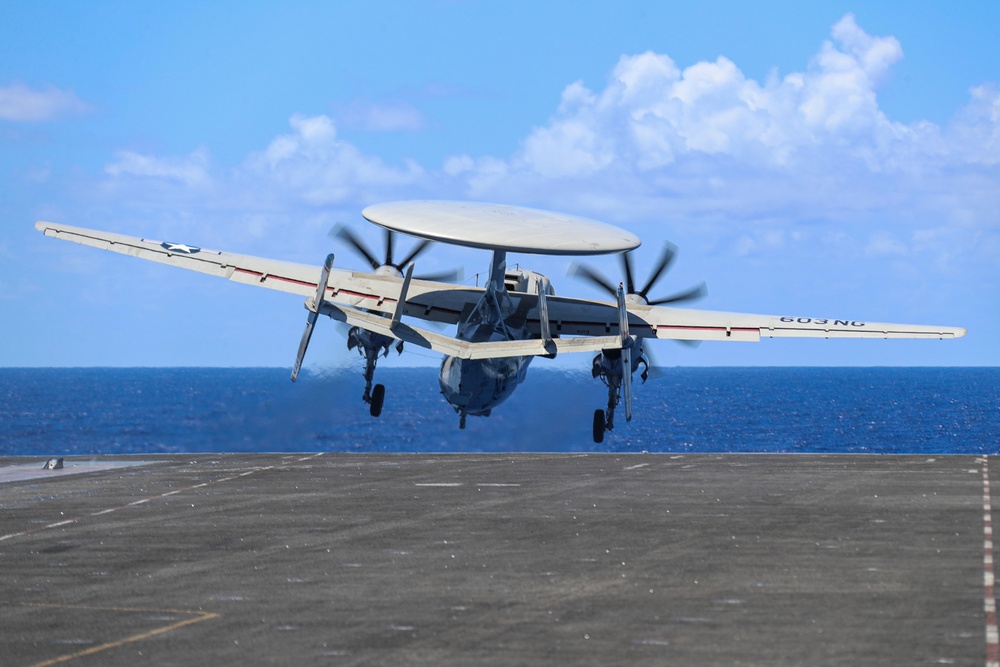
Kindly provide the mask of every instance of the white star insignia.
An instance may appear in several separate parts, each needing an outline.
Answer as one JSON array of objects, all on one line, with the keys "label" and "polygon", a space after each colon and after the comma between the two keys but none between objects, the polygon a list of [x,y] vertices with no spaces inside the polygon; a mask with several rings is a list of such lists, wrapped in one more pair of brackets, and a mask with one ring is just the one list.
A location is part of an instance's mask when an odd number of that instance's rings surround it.
[{"label": "white star insignia", "polygon": [[194,246],[190,246],[186,244],[181,244],[164,242],[160,245],[169,252],[173,252],[185,254],[193,254],[199,252],[200,248]]}]

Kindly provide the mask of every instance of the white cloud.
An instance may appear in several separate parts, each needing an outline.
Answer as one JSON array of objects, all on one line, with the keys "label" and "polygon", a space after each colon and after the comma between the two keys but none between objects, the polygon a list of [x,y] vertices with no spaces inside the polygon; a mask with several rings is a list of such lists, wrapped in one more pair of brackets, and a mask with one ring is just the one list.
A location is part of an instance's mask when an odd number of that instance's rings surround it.
[{"label": "white cloud", "polygon": [[[901,59],[903,55],[901,46],[895,37],[873,37],[864,32],[857,24],[853,14],[848,13],[832,27],[832,34],[845,52],[849,53],[866,74],[872,82],[879,82],[887,73],[891,66]],[[823,54],[836,54],[837,50],[828,41],[823,48]],[[849,64],[847,69],[854,69],[853,64]]]},{"label": "white cloud", "polygon": [[909,254],[909,250],[906,245],[889,234],[885,232],[878,232],[871,237],[865,251],[868,256],[874,258],[892,256],[904,256]]},{"label": "white cloud", "polygon": [[404,131],[411,132],[426,129],[427,121],[423,113],[410,103],[401,102],[399,103],[379,103],[373,104],[357,103],[346,108],[342,115],[344,122],[352,127],[364,130],[380,132]]},{"label": "white cloud", "polygon": [[326,115],[310,116],[296,114],[289,120],[293,132],[275,138],[264,151],[250,155],[239,170],[239,179],[269,192],[274,196],[291,204],[328,205],[349,202],[365,202],[377,192],[386,192],[416,183],[423,177],[424,169],[413,161],[406,162],[403,168],[391,167],[378,157],[365,154],[353,144],[338,138],[334,121]]},{"label": "white cloud", "polygon": [[118,154],[116,161],[105,166],[105,173],[115,177],[132,176],[167,180],[194,188],[203,188],[211,184],[210,167],[210,159],[207,149],[201,147],[187,156],[179,158],[159,158],[124,150]]},{"label": "white cloud", "polygon": [[1000,161],[1000,91],[994,83],[974,87],[970,92],[971,101],[958,115],[947,133],[948,144],[955,146],[954,150],[963,156],[963,161],[988,166],[996,166]]},{"label": "white cloud", "polygon": [[339,138],[334,120],[324,115],[310,116],[295,114],[289,120],[291,132],[276,136],[261,150],[250,153],[237,168],[226,170],[214,167],[207,149],[199,148],[188,155],[179,157],[147,155],[123,150],[105,168],[116,197],[124,197],[131,182],[132,201],[151,202],[158,197],[174,206],[182,200],[189,206],[203,206],[214,210],[225,209],[240,213],[245,221],[253,217],[260,225],[261,211],[294,211],[304,206],[309,208],[336,205],[362,206],[384,197],[394,190],[417,185],[424,177],[424,168],[409,160],[400,167],[389,166],[379,157],[366,154],[356,146]]},{"label": "white cloud", "polygon": [[475,161],[469,155],[460,155],[456,156],[451,156],[446,159],[443,164],[443,168],[445,173],[450,176],[455,176],[471,170],[475,167]]},{"label": "white cloud", "polygon": [[[747,78],[734,62],[724,57],[680,68],[669,56],[652,52],[621,56],[603,89],[590,89],[579,81],[567,85],[550,121],[533,129],[508,158],[450,158],[443,171],[470,197],[524,201],[556,207],[571,201],[574,210],[608,219],[680,219],[738,225],[760,221],[789,226],[798,221],[916,225],[942,220],[973,227],[1000,227],[1000,91],[991,83],[972,89],[969,104],[945,127],[926,121],[903,123],[888,118],[878,104],[878,86],[890,78],[892,69],[903,57],[902,47],[895,37],[868,35],[849,13],[833,26],[830,37],[802,71],[771,75],[764,83]],[[733,245],[742,252],[772,246],[752,235]],[[889,252],[893,246],[873,241],[870,251]]]},{"label": "white cloud", "polygon": [[[732,60],[722,57],[681,68],[669,56],[652,52],[621,56],[604,87],[592,90],[579,81],[567,85],[550,121],[527,132],[521,144],[506,157],[453,154],[436,168],[411,161],[391,164],[338,136],[339,122],[326,115],[292,115],[288,128],[227,172],[213,167],[205,150],[174,159],[123,152],[105,171],[114,177],[139,176],[198,190],[205,206],[228,209],[258,227],[275,218],[315,219],[334,209],[356,211],[371,202],[405,198],[469,198],[513,202],[576,212],[635,227],[670,222],[738,255],[773,256],[803,247],[822,248],[827,221],[842,222],[839,255],[901,256],[920,241],[900,229],[1000,228],[1000,91],[991,83],[972,89],[969,104],[945,127],[925,121],[894,122],[879,108],[877,91],[904,54],[896,38],[867,35],[849,14],[832,27],[831,37],[801,71],[772,75],[762,83],[747,77]],[[412,107],[356,105],[351,113],[382,129],[414,129],[425,120]]]},{"label": "white cloud", "polygon": [[538,129],[526,140],[523,152],[523,160],[534,171],[544,177],[557,178],[591,175],[610,165],[615,157],[610,147],[597,132],[595,127],[585,119],[571,118],[547,128]]},{"label": "white cloud", "polygon": [[566,88],[560,108],[551,122],[528,136],[517,160],[525,169],[552,176],[575,176],[620,168],[642,172],[664,168],[688,157],[729,156],[754,167],[782,166],[832,148],[841,153],[846,138],[862,147],[861,154],[867,158],[871,146],[877,147],[907,132],[904,127],[890,123],[878,108],[874,85],[903,54],[895,38],[874,38],[864,33],[849,14],[833,27],[834,42],[826,42],[807,70],[762,84],[746,78],[734,63],[723,56],[712,62],[700,62],[680,70],[668,56],[650,52],[621,58],[605,90],[594,93],[577,82]]},{"label": "white cloud", "polygon": [[68,116],[84,113],[89,110],[89,105],[79,99],[73,91],[60,89],[50,86],[40,90],[30,88],[23,83],[17,82],[5,87],[0,87],[0,120],[23,122],[36,122],[49,121]]}]

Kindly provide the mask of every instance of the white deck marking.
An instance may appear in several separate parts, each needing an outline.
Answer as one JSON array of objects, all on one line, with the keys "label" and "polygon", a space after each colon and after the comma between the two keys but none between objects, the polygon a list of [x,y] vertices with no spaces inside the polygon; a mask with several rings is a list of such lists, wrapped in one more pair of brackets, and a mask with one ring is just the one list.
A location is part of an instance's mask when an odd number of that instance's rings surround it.
[{"label": "white deck marking", "polygon": [[988,457],[983,457],[982,462],[983,487],[984,535],[984,548],[983,565],[985,629],[986,641],[986,667],[1000,667],[1000,634],[997,623],[993,550],[990,483],[989,478]]},{"label": "white deck marking", "polygon": [[[243,473],[213,480],[188,487],[177,489],[134,501],[124,505],[93,512],[83,516],[68,519],[34,528],[0,536],[0,542],[11,539],[24,536],[59,527],[80,522],[83,518],[101,516],[147,503],[183,492],[206,487],[211,484],[232,481],[238,478],[273,469],[274,465],[252,469]],[[91,466],[86,472],[111,469],[125,465],[146,465],[160,462],[113,462],[115,465],[101,466]],[[321,456],[323,452],[298,460],[303,461]],[[4,481],[11,481],[0,476],[0,484]],[[21,469],[25,466],[16,466]],[[81,469],[74,472],[83,472]],[[32,465],[32,470],[36,469]]]},{"label": "white deck marking", "polygon": [[649,466],[651,464],[647,463],[641,463],[643,464],[639,464],[623,468],[624,471],[629,471],[638,469]]},{"label": "white deck marking", "polygon": [[[466,484],[463,482],[430,482],[426,483],[414,483],[414,486],[428,488],[450,488],[461,487]],[[498,488],[520,487],[522,485],[518,483],[476,483],[471,486],[481,487]]]},{"label": "white deck marking", "polygon": [[119,468],[151,465],[161,463],[163,461],[133,460],[118,460],[114,459],[102,460],[83,460],[75,459],[65,460],[65,467],[61,469],[47,469],[43,468],[41,459],[38,463],[24,464],[18,464],[0,467],[0,483],[30,480],[35,479],[56,478],[85,473],[100,472]]}]

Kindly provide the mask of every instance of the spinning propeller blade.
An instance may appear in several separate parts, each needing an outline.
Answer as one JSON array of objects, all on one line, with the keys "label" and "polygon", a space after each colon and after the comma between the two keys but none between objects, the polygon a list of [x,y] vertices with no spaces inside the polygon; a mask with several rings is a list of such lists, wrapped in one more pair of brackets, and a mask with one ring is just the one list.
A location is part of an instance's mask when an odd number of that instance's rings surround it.
[{"label": "spinning propeller blade", "polygon": [[[646,282],[640,289],[636,290],[630,250],[620,255],[626,295],[636,297],[647,305],[660,305],[694,300],[702,298],[707,295],[707,286],[703,283],[684,291],[658,299],[648,299],[649,292],[669,269],[677,254],[677,247],[670,242],[666,243],[658,261]],[[597,271],[583,264],[575,264],[570,267],[570,274],[585,280],[614,296],[618,293],[616,286]]]},{"label": "spinning propeller blade", "polygon": [[584,279],[612,294],[616,294],[616,289],[611,282],[602,275],[582,264],[575,263],[570,266],[569,274]]},{"label": "spinning propeller blade", "polygon": [[[401,276],[404,268],[411,263],[431,246],[432,242],[426,239],[420,240],[403,259],[395,261],[394,256],[396,232],[385,229],[384,254],[384,259],[380,261],[360,238],[342,224],[337,224],[330,232],[330,236],[342,240],[358,254],[365,259],[374,271],[384,267],[392,268]],[[421,280],[444,282],[458,282],[464,277],[464,273],[458,269],[430,274],[424,274],[414,277]]]},{"label": "spinning propeller blade", "polygon": [[683,291],[671,296],[653,300],[647,301],[647,305],[661,305],[669,303],[674,303],[697,300],[707,296],[707,285],[703,282],[698,285],[688,290]]},{"label": "spinning propeller blade", "polygon": [[378,268],[381,264],[375,257],[361,239],[359,238],[345,226],[338,224],[331,230],[330,235],[334,237],[342,240],[352,248],[370,264],[373,270]]},{"label": "spinning propeller blade", "polygon": [[406,266],[415,260],[415,258],[424,252],[430,245],[431,241],[425,239],[419,242],[415,247],[404,259],[399,262],[398,266],[402,267]]},{"label": "spinning propeller blade", "polygon": [[644,287],[638,293],[645,298],[650,290],[659,279],[660,277],[669,267],[677,253],[677,246],[671,243],[665,243],[663,251],[657,265]]}]

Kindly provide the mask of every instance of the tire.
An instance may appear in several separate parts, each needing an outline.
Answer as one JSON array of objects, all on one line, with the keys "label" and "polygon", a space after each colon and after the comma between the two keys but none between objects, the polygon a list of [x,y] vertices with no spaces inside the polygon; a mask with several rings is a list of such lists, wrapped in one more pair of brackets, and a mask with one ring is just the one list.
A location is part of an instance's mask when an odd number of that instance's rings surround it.
[{"label": "tire", "polygon": [[373,389],[370,404],[370,415],[373,417],[378,417],[381,413],[384,401],[385,393],[385,386],[382,384],[376,384]]},{"label": "tire", "polygon": [[605,421],[605,414],[603,410],[599,409],[595,411],[593,421],[593,441],[598,444],[603,442],[604,438],[606,422]]}]

